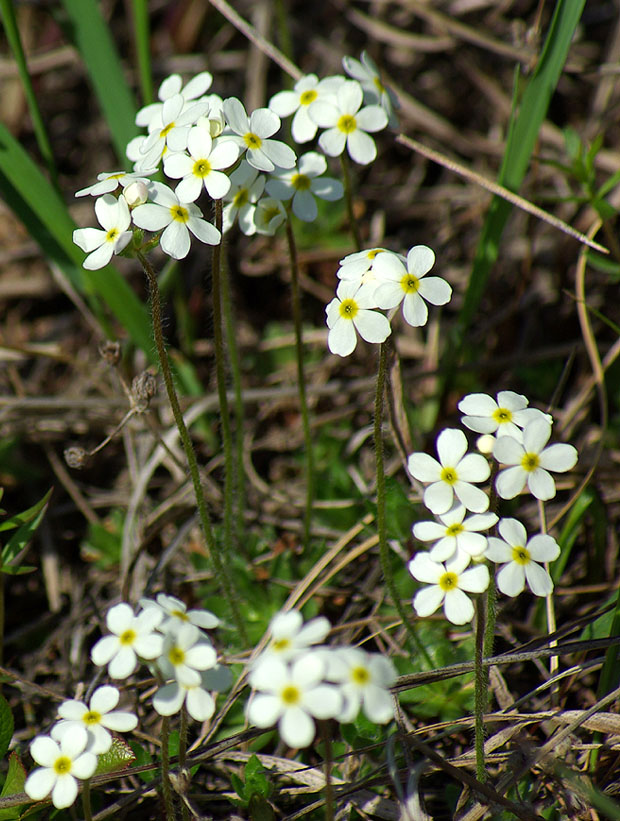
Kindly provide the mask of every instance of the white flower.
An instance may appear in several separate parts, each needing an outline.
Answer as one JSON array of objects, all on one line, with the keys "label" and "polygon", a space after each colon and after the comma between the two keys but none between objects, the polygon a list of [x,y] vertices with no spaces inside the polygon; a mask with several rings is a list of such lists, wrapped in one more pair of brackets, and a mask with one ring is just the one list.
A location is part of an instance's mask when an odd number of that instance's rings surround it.
[{"label": "white flower", "polygon": [[498,517],[493,513],[486,513],[476,514],[465,519],[466,509],[463,505],[457,503],[448,511],[438,517],[441,523],[428,521],[415,523],[413,527],[413,533],[416,539],[436,542],[429,552],[429,556],[433,561],[440,562],[449,559],[459,551],[463,551],[472,557],[481,556],[485,551],[487,544],[487,537],[483,535],[479,531],[488,529],[498,521]]},{"label": "white flower", "polygon": [[539,564],[556,560],[560,553],[560,547],[551,536],[544,534],[534,535],[528,542],[526,528],[517,519],[507,518],[500,521],[498,528],[503,539],[489,536],[486,557],[497,563],[503,563],[497,574],[496,581],[501,592],[513,598],[523,591],[526,580],[533,593],[537,596],[544,597],[550,595],[553,589],[553,583],[547,570]]},{"label": "white flower", "polygon": [[324,78],[321,82],[315,74],[309,74],[297,81],[293,90],[284,90],[274,95],[269,102],[268,107],[281,117],[286,117],[296,112],[292,123],[292,136],[296,143],[304,143],[313,139],[317,131],[317,125],[310,117],[308,113],[309,106],[318,99],[332,98],[336,89],[345,79],[341,76]]},{"label": "white flower", "polygon": [[287,218],[287,213],[285,208],[280,201],[272,197],[264,197],[257,202],[254,214],[254,225],[258,234],[273,236],[279,226],[285,222]]},{"label": "white flower", "polygon": [[228,668],[223,665],[217,665],[213,668],[200,673],[200,682],[195,685],[183,685],[176,681],[165,685],[158,689],[153,699],[153,707],[160,715],[169,716],[179,712],[184,703],[189,714],[194,720],[202,722],[211,717],[215,710],[215,701],[209,691],[215,690],[222,691],[229,688],[233,678]]},{"label": "white flower", "polygon": [[465,624],[473,619],[474,609],[471,601],[464,591],[471,593],[481,593],[488,587],[489,579],[488,569],[484,564],[465,570],[471,559],[467,554],[459,554],[444,564],[432,561],[428,553],[419,553],[408,563],[409,570],[414,578],[429,585],[416,593],[413,600],[413,606],[418,616],[422,617],[431,616],[443,602],[444,615],[453,624]]},{"label": "white flower", "polygon": [[209,107],[206,101],[200,100],[187,104],[182,94],[175,94],[164,101],[161,111],[156,112],[150,124],[151,132],[140,146],[140,158],[136,165],[136,170],[140,172],[144,168],[155,168],[164,154],[167,150],[177,152],[185,150],[190,129],[200,117],[208,112]]},{"label": "white flower", "polygon": [[291,748],[304,748],[312,742],[315,732],[314,718],[323,719],[335,717],[342,707],[342,695],[337,687],[324,683],[325,663],[319,653],[310,651],[294,659],[290,666],[279,658],[267,657],[249,673],[249,682],[257,691],[250,700],[247,710],[248,721],[261,728],[269,727],[278,722],[278,729],[281,737]]},{"label": "white flower", "polygon": [[[148,183],[150,181],[144,176],[140,176],[134,173],[130,173],[121,171],[115,172],[103,172],[97,175],[98,182],[86,188],[80,190],[75,193],[75,197],[80,197],[88,195],[97,196],[115,191],[119,184],[125,189],[129,185],[136,182]],[[147,174],[154,173],[155,169],[150,169],[142,173]]]},{"label": "white flower", "polygon": [[139,227],[154,232],[164,229],[160,239],[160,246],[165,253],[177,260],[186,257],[190,249],[190,232],[201,242],[211,245],[218,245],[221,239],[220,233],[213,225],[202,219],[202,212],[195,204],[181,202],[175,193],[164,184],[153,182],[150,188],[151,201],[134,209],[132,213],[133,222]]},{"label": "white flower", "polygon": [[269,139],[280,127],[280,119],[276,113],[266,108],[256,109],[248,119],[244,106],[237,98],[232,97],[225,100],[223,106],[224,113],[229,126],[236,135],[227,138],[236,142],[242,150],[246,149],[246,159],[249,164],[258,170],[270,172],[277,166],[284,169],[293,167],[296,160],[295,152],[283,142]]},{"label": "white flower", "polygon": [[406,263],[406,257],[383,248],[373,248],[350,254],[340,260],[337,275],[339,279],[353,281],[359,284],[367,284],[371,283],[376,286],[379,282],[375,268],[375,262],[380,256],[387,255],[393,256],[400,260],[402,263]]},{"label": "white flower", "polygon": [[360,83],[364,92],[364,98],[366,102],[379,104],[386,112],[391,128],[397,128],[398,120],[393,109],[397,106],[396,96],[392,90],[383,85],[377,66],[365,50],[361,52],[361,62],[349,56],[342,57],[342,65],[347,74]]},{"label": "white flower", "polygon": [[360,285],[353,281],[341,280],[337,289],[336,296],[326,307],[327,324],[329,329],[328,346],[331,352],[344,357],[352,353],[357,344],[357,332],[366,342],[382,343],[391,333],[390,323],[384,315],[371,309],[377,307],[374,298],[374,284]]},{"label": "white flower", "polygon": [[108,665],[108,674],[113,678],[119,679],[126,678],[134,672],[138,663],[138,657],[150,660],[160,655],[163,644],[163,637],[153,631],[161,623],[163,612],[152,607],[135,616],[131,607],[123,602],[109,609],[106,618],[106,624],[112,635],[101,638],[91,649],[91,659],[96,666]]},{"label": "white flower", "polygon": [[183,624],[190,623],[202,629],[213,629],[220,624],[220,619],[209,611],[202,609],[187,610],[187,605],[175,597],[159,593],[154,601],[146,598],[140,599],[140,605],[145,609],[152,607],[159,608],[163,611],[164,619],[158,629],[167,634],[171,629],[179,629]]},{"label": "white flower", "polygon": [[565,472],[573,468],[578,458],[577,450],[569,444],[556,444],[545,447],[551,433],[551,426],[546,419],[540,418],[529,423],[524,429],[522,443],[509,436],[503,436],[497,440],[493,450],[493,455],[497,461],[509,467],[498,474],[496,481],[496,488],[499,496],[505,499],[512,499],[522,491],[526,483],[530,492],[537,498],[544,501],[552,498],[556,495],[555,481],[548,471]]},{"label": "white flower", "polygon": [[378,283],[375,295],[378,307],[386,309],[394,308],[402,302],[404,319],[411,326],[418,327],[426,324],[428,316],[426,301],[434,305],[444,305],[450,300],[452,292],[450,285],[440,277],[429,277],[425,276],[434,264],[435,258],[434,252],[426,246],[418,245],[408,251],[406,268],[395,254],[381,254],[375,260],[373,268]]},{"label": "white flower", "polygon": [[461,422],[468,428],[482,434],[496,433],[497,437],[509,435],[522,441],[522,428],[535,419],[546,418],[551,422],[551,418],[537,409],[528,407],[528,401],[526,397],[511,391],[499,391],[496,400],[486,394],[476,393],[465,396],[458,404],[459,409],[464,415]]},{"label": "white flower", "polygon": [[265,658],[272,656],[287,661],[297,656],[310,646],[321,643],[326,637],[331,627],[327,618],[323,617],[313,618],[304,625],[302,614],[294,609],[286,612],[277,612],[270,621],[269,630],[271,634],[271,641],[255,662],[255,665]]},{"label": "white flower", "polygon": [[319,145],[324,152],[331,156],[338,156],[342,154],[346,146],[348,153],[355,162],[365,165],[370,163],[376,158],[376,144],[367,132],[379,131],[387,126],[388,118],[381,106],[372,105],[361,109],[363,94],[361,86],[354,80],[342,82],[336,92],[336,100],[332,102],[318,100],[311,104],[309,111],[310,117],[321,127],[328,129],[319,137]]},{"label": "white flower", "polygon": [[84,251],[89,254],[83,262],[83,268],[90,270],[95,270],[103,267],[109,263],[113,254],[118,254],[127,246],[132,237],[132,232],[128,230],[131,220],[128,206],[123,197],[116,198],[110,194],[106,194],[96,200],[95,205],[95,210],[98,221],[104,230],[92,228],[76,229],[73,233],[73,242]]},{"label": "white flower", "polygon": [[30,751],[33,758],[41,767],[34,770],[27,778],[24,787],[25,791],[32,800],[41,800],[51,793],[52,802],[56,808],[66,808],[73,804],[77,796],[78,787],[76,779],[89,779],[96,769],[97,757],[91,752],[85,752],[88,739],[86,729],[78,727],[71,732],[65,734],[59,744],[48,736],[38,736],[31,744]]},{"label": "white flower", "polygon": [[238,167],[233,171],[230,177],[231,187],[225,198],[226,204],[223,210],[223,232],[225,233],[232,227],[237,217],[241,231],[249,237],[256,232],[255,218],[256,204],[263,192],[265,185],[265,178],[243,159]]},{"label": "white flower", "polygon": [[341,182],[335,179],[320,177],[327,170],[327,163],[324,156],[314,152],[308,152],[299,159],[297,167],[289,171],[276,173],[267,183],[266,188],[268,193],[277,199],[286,201],[292,198],[292,211],[300,219],[307,222],[315,221],[318,212],[314,196],[330,201],[334,201],[343,197],[343,187]]},{"label": "white flower", "polygon": [[227,175],[220,170],[229,167],[235,163],[239,155],[239,148],[231,140],[214,142],[207,130],[199,126],[195,126],[190,129],[187,142],[188,153],[169,153],[164,158],[164,170],[167,176],[175,179],[182,178],[175,191],[180,200],[184,202],[194,202],[199,196],[204,188],[212,199],[221,199],[228,193],[231,184]]},{"label": "white flower", "polygon": [[330,649],[329,674],[339,684],[344,701],[342,710],[336,717],[340,722],[348,723],[354,721],[361,707],[371,722],[383,724],[389,722],[394,716],[393,700],[389,690],[397,678],[397,673],[391,660],[377,653],[370,654],[360,648],[352,647]]},{"label": "white flower", "polygon": [[414,453],[408,457],[408,470],[414,478],[429,485],[424,492],[424,504],[436,515],[445,513],[452,507],[455,494],[467,510],[478,513],[488,510],[489,500],[487,493],[471,484],[484,481],[490,476],[490,468],[486,459],[478,454],[467,454],[467,440],[463,432],[457,429],[444,429],[438,436],[436,444],[439,461],[425,453]]},{"label": "white flower", "polygon": [[184,86],[181,76],[177,74],[170,75],[162,82],[158,90],[158,97],[161,102],[149,104],[138,111],[135,121],[137,126],[148,126],[150,131],[152,124],[161,113],[163,108],[163,102],[178,94],[182,95],[186,103],[204,95],[211,85],[213,79],[211,74],[205,71],[198,74]]},{"label": "white flower", "polygon": [[185,622],[177,630],[167,633],[164,639],[162,654],[158,660],[158,664],[164,677],[168,679],[173,678],[180,684],[184,686],[197,686],[201,683],[199,671],[204,671],[215,666],[217,659],[215,650],[196,626]]},{"label": "white flower", "polygon": [[132,713],[121,711],[114,711],[121,695],[116,687],[105,685],[96,689],[92,695],[89,707],[83,702],[75,700],[69,700],[62,703],[58,709],[58,715],[61,721],[52,728],[51,735],[54,740],[61,741],[65,734],[72,731],[77,727],[83,727],[93,736],[89,739],[88,750],[98,755],[106,752],[110,749],[112,742],[112,737],[108,730],[116,732],[127,732],[136,728],[138,722],[137,717]]}]

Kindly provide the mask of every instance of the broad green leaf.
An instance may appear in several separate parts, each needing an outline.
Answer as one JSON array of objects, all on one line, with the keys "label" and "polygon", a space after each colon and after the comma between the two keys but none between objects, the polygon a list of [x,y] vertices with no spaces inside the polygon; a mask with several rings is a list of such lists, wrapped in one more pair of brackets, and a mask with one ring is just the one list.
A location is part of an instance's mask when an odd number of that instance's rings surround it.
[{"label": "broad green leaf", "polygon": [[[0,797],[6,797],[18,794],[24,791],[24,786],[26,778],[26,771],[17,753],[14,750],[10,755],[7,775],[1,792]],[[18,819],[21,815],[23,805],[17,805],[17,806],[0,809],[0,821],[13,821],[13,819]]]},{"label": "broad green leaf", "polygon": [[111,748],[106,753],[100,754],[99,753],[95,775],[100,775],[126,769],[130,765],[135,762],[136,757],[132,749],[126,741],[114,735]]},{"label": "broad green leaf", "polygon": [[0,694],[0,760],[4,758],[8,750],[13,733],[14,727],[14,721],[11,709],[8,703],[2,694]]}]

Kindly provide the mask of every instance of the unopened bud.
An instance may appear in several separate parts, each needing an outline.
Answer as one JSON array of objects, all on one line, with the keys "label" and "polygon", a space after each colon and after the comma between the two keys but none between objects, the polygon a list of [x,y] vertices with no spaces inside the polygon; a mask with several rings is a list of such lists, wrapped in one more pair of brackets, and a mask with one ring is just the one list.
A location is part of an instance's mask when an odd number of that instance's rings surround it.
[{"label": "unopened bud", "polygon": [[130,209],[134,208],[147,202],[148,198],[148,189],[146,183],[139,181],[134,181],[124,188],[123,195]]},{"label": "unopened bud", "polygon": [[88,459],[88,453],[81,447],[73,444],[64,450],[64,457],[68,466],[73,469],[81,469],[86,466]]},{"label": "unopened bud", "polygon": [[115,341],[107,341],[99,346],[99,354],[109,365],[113,367],[117,365],[121,357],[121,347],[119,342]]},{"label": "unopened bud", "polygon": [[145,371],[133,378],[131,391],[135,404],[137,410],[144,411],[147,409],[151,399],[157,392],[157,381],[155,376],[149,371]]}]

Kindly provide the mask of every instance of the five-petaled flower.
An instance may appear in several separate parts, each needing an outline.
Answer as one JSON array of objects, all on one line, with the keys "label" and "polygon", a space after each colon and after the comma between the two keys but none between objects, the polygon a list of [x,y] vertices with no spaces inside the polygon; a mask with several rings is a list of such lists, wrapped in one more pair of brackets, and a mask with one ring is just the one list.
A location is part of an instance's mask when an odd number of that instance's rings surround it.
[{"label": "five-petaled flower", "polygon": [[234,140],[241,150],[246,150],[246,161],[257,170],[269,172],[273,171],[276,166],[284,169],[293,167],[296,160],[295,152],[284,143],[270,138],[280,127],[280,119],[276,113],[266,108],[257,109],[248,117],[245,108],[237,98],[232,97],[224,100],[223,109],[227,123],[234,134],[229,136],[224,135],[226,139]]},{"label": "five-petaled flower", "polygon": [[489,537],[485,556],[494,562],[502,564],[496,575],[497,585],[501,592],[512,597],[517,596],[524,588],[526,580],[534,595],[542,597],[550,595],[553,589],[553,582],[547,570],[539,564],[556,560],[561,552],[556,540],[547,534],[537,534],[528,540],[525,527],[516,519],[508,518],[499,521],[498,529],[502,538]]},{"label": "five-petaled flower", "polygon": [[282,171],[274,175],[266,184],[267,193],[280,200],[286,201],[292,198],[292,209],[295,216],[306,222],[315,221],[318,211],[314,197],[329,201],[334,201],[343,197],[343,187],[340,181],[330,178],[320,176],[326,172],[327,164],[325,157],[315,152],[309,152],[300,157],[296,168],[289,171]]},{"label": "five-petaled flower", "polygon": [[95,201],[95,211],[99,222],[104,230],[87,227],[73,231],[73,242],[89,254],[83,262],[83,268],[90,270],[95,270],[103,267],[109,263],[113,254],[118,254],[127,246],[132,237],[132,233],[129,229],[131,219],[127,203],[122,196],[117,199],[112,194],[105,194]]},{"label": "five-petaled flower", "polygon": [[71,732],[66,733],[59,744],[48,736],[38,736],[31,744],[30,751],[34,761],[42,766],[33,771],[26,780],[24,789],[30,798],[39,801],[51,793],[52,803],[59,809],[71,806],[76,799],[78,790],[77,779],[89,779],[94,773],[97,763],[97,755],[86,750],[88,739],[86,728],[78,727]]},{"label": "five-petaled flower", "polygon": [[120,697],[119,691],[116,687],[105,685],[96,689],[92,695],[89,706],[79,700],[69,700],[62,703],[58,709],[58,715],[61,720],[52,728],[51,735],[54,740],[61,741],[64,735],[74,731],[76,727],[84,727],[89,735],[88,750],[98,755],[108,751],[112,743],[112,737],[109,730],[116,732],[127,732],[136,728],[138,721],[135,715],[128,712],[115,710]]},{"label": "five-petaled flower", "polygon": [[413,527],[413,534],[416,539],[435,542],[429,553],[431,560],[439,562],[449,559],[457,553],[462,551],[470,556],[477,557],[483,554],[487,545],[487,537],[479,532],[490,528],[497,522],[498,518],[496,514],[489,512],[477,514],[465,518],[466,510],[464,506],[457,503],[447,512],[438,516],[439,522],[424,521],[415,523]]},{"label": "five-petaled flower", "polygon": [[122,602],[109,609],[106,618],[106,624],[112,635],[101,638],[91,649],[91,658],[96,666],[108,665],[108,673],[112,678],[121,679],[126,678],[134,672],[138,663],[138,657],[149,660],[153,659],[160,655],[163,644],[163,636],[154,632],[162,620],[164,612],[155,608],[149,608],[136,616],[129,604]]},{"label": "five-petaled flower", "polygon": [[376,307],[374,296],[375,288],[373,284],[360,285],[355,281],[341,280],[336,291],[336,297],[326,306],[327,324],[329,329],[328,346],[331,352],[344,357],[353,352],[357,343],[357,331],[366,342],[376,343],[384,342],[391,332],[390,323],[384,315],[372,309]]},{"label": "five-petaled flower", "polygon": [[415,554],[408,566],[411,574],[415,579],[428,585],[417,592],[412,602],[418,616],[422,617],[431,616],[443,602],[444,615],[453,624],[464,624],[472,620],[474,613],[473,605],[466,593],[481,593],[488,587],[489,575],[487,566],[480,564],[466,570],[471,557],[464,553],[459,553],[444,564],[433,561],[427,552]]},{"label": "five-petaled flower", "polygon": [[528,407],[527,397],[508,390],[498,392],[496,400],[486,394],[480,393],[470,394],[464,397],[458,404],[458,408],[463,414],[462,423],[469,429],[482,434],[496,433],[497,438],[507,435],[522,441],[522,430],[529,422],[542,418],[552,419],[538,409]]},{"label": "five-petaled flower", "polygon": [[193,126],[189,133],[187,143],[187,153],[169,153],[164,158],[164,170],[166,175],[174,179],[182,178],[175,190],[176,195],[182,202],[194,202],[205,189],[212,199],[221,199],[228,193],[231,184],[229,177],[221,171],[235,163],[239,155],[239,147],[230,140],[214,142],[208,130],[200,126]]}]

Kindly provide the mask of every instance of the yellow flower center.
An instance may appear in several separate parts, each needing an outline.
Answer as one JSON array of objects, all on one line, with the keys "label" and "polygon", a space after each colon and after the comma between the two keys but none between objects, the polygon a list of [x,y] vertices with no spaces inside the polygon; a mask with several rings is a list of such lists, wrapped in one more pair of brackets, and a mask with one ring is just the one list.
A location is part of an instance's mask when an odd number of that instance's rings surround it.
[{"label": "yellow flower center", "polygon": [[174,221],[185,223],[189,220],[189,213],[187,209],[180,205],[176,205],[169,208]]},{"label": "yellow flower center", "polygon": [[374,260],[377,255],[383,251],[383,249],[379,248],[376,248],[369,250],[366,255],[368,259],[373,260]]},{"label": "yellow flower center", "polygon": [[168,654],[168,658],[170,662],[173,666],[177,666],[184,663],[185,659],[185,653],[182,649],[177,646],[170,647]]},{"label": "yellow flower center", "polygon": [[346,299],[341,302],[339,308],[339,312],[341,317],[348,320],[353,320],[357,314],[359,310],[357,303],[352,299]]},{"label": "yellow flower center", "polygon": [[337,123],[337,128],[341,131],[347,135],[354,132],[357,128],[356,118],[351,115],[342,115],[339,119]]},{"label": "yellow flower center", "polygon": [[171,616],[172,616],[184,622],[188,622],[190,620],[185,612],[180,610],[176,609],[171,611]]},{"label": "yellow flower center", "polygon": [[440,476],[440,480],[450,485],[454,485],[457,481],[458,477],[457,473],[455,469],[451,467],[444,467],[441,472]]},{"label": "yellow flower center", "polygon": [[256,150],[261,148],[262,142],[261,138],[257,135],[249,131],[243,138],[246,145],[248,149],[252,150]]},{"label": "yellow flower center", "polygon": [[210,162],[206,159],[200,159],[195,162],[193,168],[193,174],[197,177],[201,178],[205,178],[211,172],[212,168]]},{"label": "yellow flower center", "polygon": [[66,756],[60,756],[54,763],[53,768],[57,775],[61,776],[70,773],[71,769],[72,762],[70,758]]},{"label": "yellow flower center", "polygon": [[540,461],[539,455],[536,453],[525,453],[521,460],[521,465],[523,469],[527,472],[531,472],[535,470],[539,467]]},{"label": "yellow flower center", "polygon": [[96,725],[100,723],[102,717],[100,713],[94,710],[90,710],[85,713],[82,720],[85,724],[90,725]]},{"label": "yellow flower center", "polygon": [[300,96],[300,104],[306,106],[310,105],[318,96],[318,92],[314,89],[310,89],[303,92]]},{"label": "yellow flower center", "polygon": [[160,133],[160,136],[164,138],[168,135],[171,130],[175,127],[175,123],[171,122],[162,129]]},{"label": "yellow flower center", "polygon": [[456,573],[451,572],[447,572],[441,576],[438,583],[441,589],[445,592],[449,592],[458,588],[458,577]]},{"label": "yellow flower center", "polygon": [[118,237],[120,232],[117,228],[111,228],[106,234],[106,242],[115,242]]},{"label": "yellow flower center", "polygon": [[291,642],[289,638],[280,638],[272,642],[272,649],[278,652],[282,652],[286,650],[291,646]]},{"label": "yellow flower center", "polygon": [[358,685],[363,686],[367,685],[370,681],[370,674],[367,668],[360,666],[351,669],[351,678],[353,682]]},{"label": "yellow flower center", "polygon": [[379,94],[383,94],[385,91],[385,87],[381,81],[379,77],[375,76],[374,78],[373,76],[373,82]]},{"label": "yellow flower center", "polygon": [[526,565],[530,563],[531,557],[529,552],[526,547],[522,546],[512,546],[512,558],[515,563],[522,565]]},{"label": "yellow flower center", "polygon": [[450,536],[455,537],[460,533],[464,532],[464,528],[462,524],[458,523],[451,524],[446,530],[446,536]]},{"label": "yellow flower center", "polygon": [[233,203],[234,207],[239,208],[243,207],[248,202],[249,198],[248,189],[241,189],[233,196]]},{"label": "yellow flower center", "polygon": [[263,210],[264,220],[267,225],[270,222],[275,218],[282,215],[280,211],[277,206],[273,206],[269,207],[265,207]]},{"label": "yellow flower center", "polygon": [[406,294],[415,293],[417,292],[420,284],[419,279],[412,274],[408,273],[401,279],[401,286],[403,290]]},{"label": "yellow flower center", "polygon": [[493,419],[499,424],[504,424],[512,421],[512,413],[509,409],[503,408],[497,408],[492,415]]},{"label": "yellow flower center", "polygon": [[281,693],[281,698],[285,705],[289,706],[293,706],[299,703],[301,699],[301,694],[298,688],[294,685],[291,684],[284,687]]},{"label": "yellow flower center", "polygon": [[306,175],[298,173],[294,175],[291,180],[291,183],[294,188],[299,191],[305,191],[310,189],[311,183],[310,178]]},{"label": "yellow flower center", "polygon": [[122,645],[126,646],[130,646],[136,641],[137,635],[135,631],[131,629],[126,629],[119,637],[119,641]]}]

